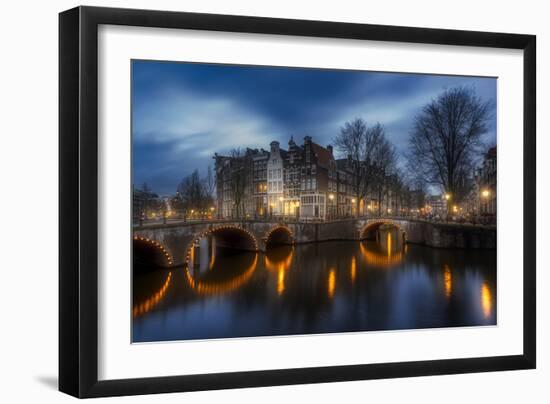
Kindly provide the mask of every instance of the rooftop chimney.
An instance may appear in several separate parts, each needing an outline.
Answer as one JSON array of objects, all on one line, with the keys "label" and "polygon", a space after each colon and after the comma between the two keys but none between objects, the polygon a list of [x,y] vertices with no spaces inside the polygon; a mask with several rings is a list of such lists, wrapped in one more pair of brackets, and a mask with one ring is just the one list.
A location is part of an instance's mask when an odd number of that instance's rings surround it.
[{"label": "rooftop chimney", "polygon": [[271,151],[272,153],[278,151],[279,149],[279,142],[277,141],[273,141],[270,143],[271,149]]}]

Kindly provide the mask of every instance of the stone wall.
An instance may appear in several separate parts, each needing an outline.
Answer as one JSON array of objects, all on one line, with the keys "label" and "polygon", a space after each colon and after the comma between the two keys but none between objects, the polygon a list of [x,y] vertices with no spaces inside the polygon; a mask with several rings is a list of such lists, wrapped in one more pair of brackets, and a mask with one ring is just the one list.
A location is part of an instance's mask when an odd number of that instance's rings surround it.
[{"label": "stone wall", "polygon": [[[139,236],[159,242],[171,254],[175,266],[182,265],[185,261],[185,256],[193,241],[210,231],[217,231],[222,228],[232,228],[235,232],[243,231],[243,237],[252,237],[255,241],[255,248],[260,251],[265,251],[267,238],[272,230],[283,225],[290,230],[294,243],[298,244],[334,240],[360,240],[366,227],[383,223],[396,225],[403,233],[404,238],[407,242],[426,245],[437,248],[477,248],[496,249],[496,227],[459,224],[433,223],[424,221],[395,218],[367,219],[351,219],[319,223],[289,223],[281,224],[266,222],[240,221],[221,223],[185,223],[149,226],[134,228],[134,236]],[[243,248],[244,244],[240,242],[235,242],[235,248]]]}]

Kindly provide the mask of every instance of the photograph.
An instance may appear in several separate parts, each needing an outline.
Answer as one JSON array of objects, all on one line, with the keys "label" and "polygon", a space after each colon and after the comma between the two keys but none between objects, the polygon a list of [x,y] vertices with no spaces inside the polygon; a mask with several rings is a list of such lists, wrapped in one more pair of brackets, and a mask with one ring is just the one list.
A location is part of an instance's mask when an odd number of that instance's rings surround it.
[{"label": "photograph", "polygon": [[134,59],[130,61],[132,177],[131,228],[131,343],[373,332],[389,332],[456,327],[497,327],[497,77],[446,75],[424,72],[395,72]]}]

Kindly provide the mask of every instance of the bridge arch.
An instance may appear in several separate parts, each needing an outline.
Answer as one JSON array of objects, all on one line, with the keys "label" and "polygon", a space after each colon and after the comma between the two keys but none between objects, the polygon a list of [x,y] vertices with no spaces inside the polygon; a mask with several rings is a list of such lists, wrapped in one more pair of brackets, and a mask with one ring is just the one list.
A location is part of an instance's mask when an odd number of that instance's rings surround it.
[{"label": "bridge arch", "polygon": [[203,238],[209,236],[215,237],[218,245],[223,246],[230,247],[247,251],[252,251],[257,252],[259,248],[258,242],[256,236],[250,231],[238,225],[222,225],[209,228],[199,233],[194,235],[192,241],[187,245],[184,262],[187,267],[193,256],[194,247],[198,245]]},{"label": "bridge arch", "polygon": [[291,229],[287,225],[279,224],[274,226],[266,232],[262,239],[266,248],[271,245],[293,245],[296,243],[294,235]]},{"label": "bridge arch", "polygon": [[375,232],[383,225],[387,225],[395,227],[399,232],[402,238],[402,242],[406,242],[407,238],[405,231],[400,224],[393,220],[389,219],[381,219],[377,220],[373,220],[366,223],[362,226],[359,232],[359,240],[363,240],[371,238],[374,238]]},{"label": "bridge arch", "polygon": [[141,236],[133,236],[133,246],[132,244],[134,264],[140,264],[144,266],[157,267],[172,267],[174,261],[172,256],[163,244],[156,240]]}]

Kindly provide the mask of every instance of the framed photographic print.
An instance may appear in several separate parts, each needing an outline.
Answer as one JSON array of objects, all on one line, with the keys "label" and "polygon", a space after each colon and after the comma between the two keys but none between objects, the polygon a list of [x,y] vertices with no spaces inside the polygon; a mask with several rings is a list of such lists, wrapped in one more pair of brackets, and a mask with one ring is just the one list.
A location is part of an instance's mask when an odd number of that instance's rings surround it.
[{"label": "framed photographic print", "polygon": [[535,316],[535,36],[191,13],[80,7],[60,13],[60,390],[79,398],[535,368]]}]

